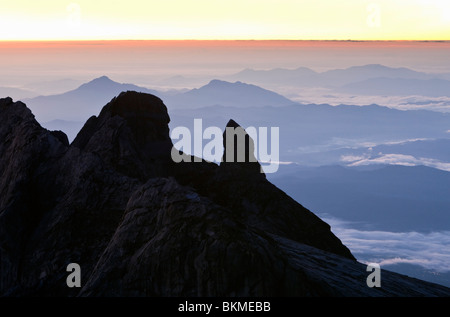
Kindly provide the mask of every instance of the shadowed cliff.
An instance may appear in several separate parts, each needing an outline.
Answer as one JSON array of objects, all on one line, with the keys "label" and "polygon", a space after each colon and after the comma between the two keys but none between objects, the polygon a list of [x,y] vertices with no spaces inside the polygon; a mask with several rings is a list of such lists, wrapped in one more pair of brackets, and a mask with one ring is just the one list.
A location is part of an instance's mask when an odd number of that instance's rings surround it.
[{"label": "shadowed cliff", "polygon": [[[383,270],[383,288],[374,290],[366,286],[366,266],[357,262],[351,253],[331,231],[330,226],[270,183],[260,171],[260,163],[250,160],[252,139],[246,134],[246,162],[227,162],[225,153],[221,165],[206,162],[174,163],[171,157],[172,143],[169,136],[167,108],[160,99],[152,95],[130,91],[122,93],[105,106],[99,115],[90,118],[70,146],[64,133],[43,129],[25,105],[7,98],[0,101],[0,295],[9,296],[268,296],[449,296],[450,289]],[[66,284],[66,267],[71,262],[79,263],[82,271],[82,288],[68,288]],[[240,128],[236,122],[230,120],[228,127]]]}]

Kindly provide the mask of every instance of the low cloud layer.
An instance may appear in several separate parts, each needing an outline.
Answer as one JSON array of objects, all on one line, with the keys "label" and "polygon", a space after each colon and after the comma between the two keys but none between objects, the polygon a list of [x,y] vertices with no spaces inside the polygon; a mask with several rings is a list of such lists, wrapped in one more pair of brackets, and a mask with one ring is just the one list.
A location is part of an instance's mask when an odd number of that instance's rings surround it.
[{"label": "low cloud layer", "polygon": [[434,271],[441,272],[450,272],[450,231],[434,232],[429,233],[409,232],[366,231],[352,228],[354,224],[325,215],[321,218],[331,225],[332,230],[352,252],[359,261],[366,263],[373,262],[378,263],[382,266],[403,263],[415,264]]},{"label": "low cloud layer", "polygon": [[411,166],[415,166],[422,165],[435,168],[446,171],[450,171],[450,163],[440,161],[435,159],[427,158],[417,158],[413,156],[409,155],[399,154],[381,154],[375,157],[366,154],[358,156],[352,155],[345,155],[341,157],[341,161],[345,163],[349,166],[361,166],[375,164],[387,164],[394,165]]},{"label": "low cloud layer", "polygon": [[443,96],[439,97],[413,96],[382,96],[376,95],[372,96],[364,95],[358,95],[338,93],[322,88],[303,90],[299,92],[298,88],[294,87],[289,91],[279,91],[287,96],[292,100],[297,102],[306,104],[310,103],[336,105],[344,104],[357,106],[375,104],[401,110],[430,110],[440,112],[450,112],[450,97]]}]

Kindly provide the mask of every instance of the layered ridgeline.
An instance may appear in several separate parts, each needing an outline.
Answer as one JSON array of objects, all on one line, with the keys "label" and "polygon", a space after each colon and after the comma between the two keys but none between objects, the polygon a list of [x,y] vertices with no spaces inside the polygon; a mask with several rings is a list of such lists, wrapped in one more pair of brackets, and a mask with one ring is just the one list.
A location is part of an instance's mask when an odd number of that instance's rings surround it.
[{"label": "layered ridgeline", "polygon": [[[89,119],[71,145],[64,133],[43,129],[25,104],[7,98],[0,101],[0,296],[308,296],[433,296],[450,295],[448,288],[382,270],[382,288],[368,288],[366,266],[357,262],[350,252],[332,232],[327,224],[270,183],[262,173],[258,162],[236,163],[225,161],[219,165],[203,161],[175,163],[171,158],[172,144],[169,134],[167,108],[159,98],[145,93],[124,92],[106,105],[98,116]],[[68,288],[66,281],[69,274],[66,270],[69,263],[78,263],[81,269],[81,287]],[[239,127],[231,119],[229,127]]]}]

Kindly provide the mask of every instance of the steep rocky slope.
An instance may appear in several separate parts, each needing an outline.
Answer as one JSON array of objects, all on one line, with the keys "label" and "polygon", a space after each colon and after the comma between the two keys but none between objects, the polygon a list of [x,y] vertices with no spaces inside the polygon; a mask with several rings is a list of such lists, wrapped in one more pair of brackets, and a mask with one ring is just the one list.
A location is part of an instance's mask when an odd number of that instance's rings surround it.
[{"label": "steep rocky slope", "polygon": [[[225,160],[219,165],[206,162],[174,163],[170,155],[172,148],[168,127],[169,119],[166,107],[158,97],[142,93],[124,92],[107,104],[98,116],[89,119],[71,145],[63,132],[44,130],[24,104],[7,98],[0,101],[0,295],[7,296],[328,296],[433,296],[450,295],[450,289],[385,271],[382,272],[383,286],[377,290],[366,286],[366,266],[356,261],[351,253],[331,231],[330,226],[267,181],[257,162],[232,163]],[[82,273],[81,288],[69,288],[66,284],[68,263],[79,263]],[[230,120],[228,127],[238,127],[237,123]]]}]

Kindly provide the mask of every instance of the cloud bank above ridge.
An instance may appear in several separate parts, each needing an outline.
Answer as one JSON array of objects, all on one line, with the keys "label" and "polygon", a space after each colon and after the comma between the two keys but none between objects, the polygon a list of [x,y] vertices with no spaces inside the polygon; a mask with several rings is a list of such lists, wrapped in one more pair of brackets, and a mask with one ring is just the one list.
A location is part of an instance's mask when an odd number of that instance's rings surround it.
[{"label": "cloud bank above ridge", "polygon": [[415,264],[439,272],[450,272],[450,231],[445,231],[425,233],[413,232],[397,232],[379,231],[361,230],[352,228],[352,223],[335,218],[325,214],[322,219],[331,225],[333,231],[352,252],[359,261],[367,263],[372,262],[378,263],[382,266],[403,263]]}]

